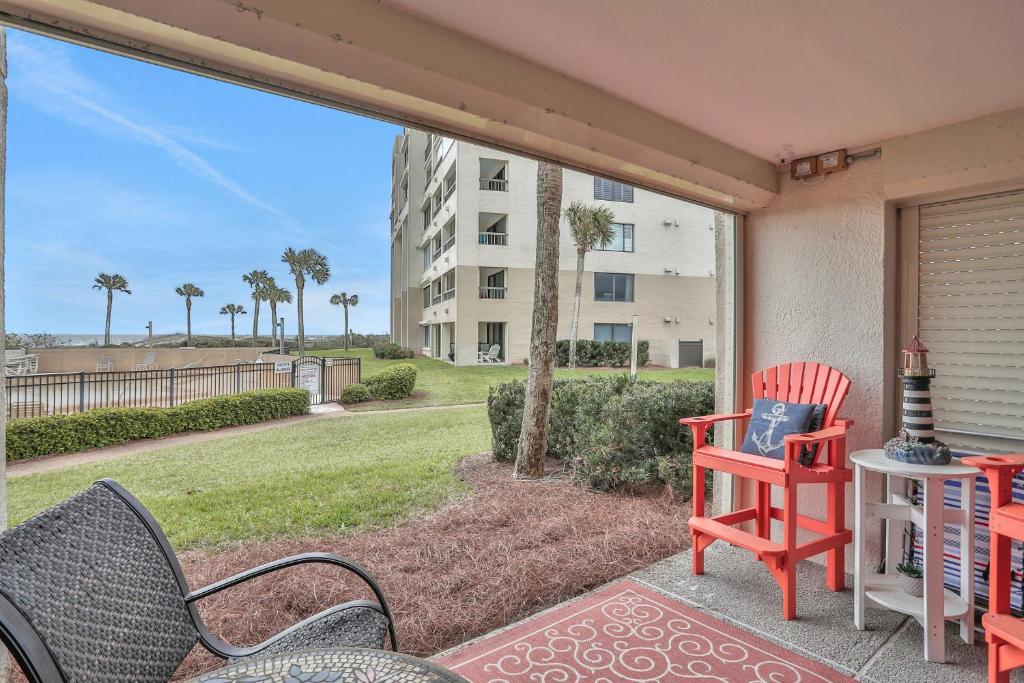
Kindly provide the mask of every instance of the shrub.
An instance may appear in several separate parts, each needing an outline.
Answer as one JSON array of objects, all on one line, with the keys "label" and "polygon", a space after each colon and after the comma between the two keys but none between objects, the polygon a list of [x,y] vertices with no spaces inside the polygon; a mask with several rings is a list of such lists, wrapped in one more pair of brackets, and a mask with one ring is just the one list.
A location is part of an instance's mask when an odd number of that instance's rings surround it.
[{"label": "shrub", "polygon": [[341,393],[340,400],[343,403],[357,403],[367,401],[371,399],[370,392],[364,384],[354,383],[346,386]]},{"label": "shrub", "polygon": [[379,400],[393,400],[407,398],[411,396],[414,390],[417,373],[416,367],[408,362],[391,366],[366,380],[365,384],[371,396]]},{"label": "shrub", "polygon": [[145,438],[154,438],[182,432],[211,430],[229,426],[251,424],[309,412],[309,393],[300,389],[267,389],[199,400],[168,408],[105,408],[74,414],[15,419],[8,422],[6,441],[8,462],[53,453],[70,453]]},{"label": "shrub", "polygon": [[715,356],[708,356],[703,359],[703,367],[708,368],[716,368],[716,360]]},{"label": "shrub", "polygon": [[[555,380],[553,391],[547,456],[564,460],[578,482],[602,491],[645,482],[663,482],[685,493],[689,492],[692,433],[677,423],[681,417],[710,414],[714,407],[713,383],[679,381],[664,383],[643,380],[633,382],[623,375]],[[509,461],[515,458],[525,398],[525,384],[520,381],[491,386],[488,401],[488,414],[491,425],[494,458]]]},{"label": "shrub", "polygon": [[[628,366],[630,362],[631,346],[629,342],[597,341],[578,339],[577,344],[577,367],[597,367],[601,366],[620,367]],[[558,340],[556,344],[556,365],[564,367],[568,365],[570,340]],[[650,361],[649,342],[641,339],[638,343],[638,366],[646,366]]]},{"label": "shrub", "polygon": [[390,342],[386,341],[376,344],[373,348],[374,356],[379,359],[392,360],[406,359],[415,357],[415,351]]}]

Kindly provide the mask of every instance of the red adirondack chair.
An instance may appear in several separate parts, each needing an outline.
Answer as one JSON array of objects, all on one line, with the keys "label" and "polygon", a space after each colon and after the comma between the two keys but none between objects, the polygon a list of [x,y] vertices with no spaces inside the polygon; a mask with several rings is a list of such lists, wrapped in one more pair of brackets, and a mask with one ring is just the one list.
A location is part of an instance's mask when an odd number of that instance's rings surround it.
[{"label": "red adirondack chair", "polygon": [[1024,468],[1024,454],[997,456],[975,456],[962,458],[963,463],[972,465],[982,470],[988,479],[991,493],[991,503],[989,517],[990,542],[989,609],[982,619],[988,645],[988,679],[990,683],[1008,683],[1010,670],[1024,665],[1024,620],[1010,614],[1011,539],[1024,540],[1024,505],[1012,502],[1012,478]]},{"label": "red adirondack chair", "polygon": [[[846,434],[853,421],[838,418],[838,412],[850,388],[850,379],[827,365],[800,362],[774,367],[752,374],[753,398],[775,399],[788,402],[827,404],[822,430],[812,433],[785,436],[785,459],[781,460],[716,447],[706,443],[707,429],[714,424],[730,420],[737,421],[737,434],[741,439],[752,411],[681,419],[680,423],[693,430],[693,516],[689,521],[692,538],[693,573],[700,576],[704,571],[704,552],[711,543],[719,539],[753,552],[769,569],[782,590],[784,620],[796,617],[796,565],[798,561],[827,552],[827,583],[832,591],[844,589],[844,549],[852,539],[852,532],[845,528],[845,485],[852,480],[852,472],[846,467]],[[757,482],[756,505],[713,517],[704,516],[705,468],[730,473]],[[797,487],[802,484],[825,484],[827,488],[827,517],[822,521],[797,513]],[[812,466],[802,466],[798,460],[801,447],[819,445],[818,458]],[[771,540],[771,523],[773,519],[782,521],[784,530],[782,544]],[[782,508],[772,506],[771,486],[781,486],[785,492]],[[801,543],[797,542],[797,527],[815,532],[819,538]],[[733,525],[753,521],[756,533],[748,533]]]}]

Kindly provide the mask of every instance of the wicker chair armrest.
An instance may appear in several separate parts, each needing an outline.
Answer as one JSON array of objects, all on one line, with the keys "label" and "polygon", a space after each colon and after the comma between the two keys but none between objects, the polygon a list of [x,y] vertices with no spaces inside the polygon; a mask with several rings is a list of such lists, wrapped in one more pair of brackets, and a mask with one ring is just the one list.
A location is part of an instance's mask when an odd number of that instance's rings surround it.
[{"label": "wicker chair armrest", "polygon": [[[252,579],[283,569],[299,565],[314,563],[335,565],[343,568],[355,574],[370,588],[378,602],[382,612],[388,620],[388,629],[393,651],[398,649],[393,617],[382,590],[369,571],[355,561],[336,554],[319,552],[311,552],[286,557],[261,565],[188,593],[185,597],[186,604],[190,604]],[[217,652],[225,656],[238,656],[238,651],[232,647],[230,652]],[[223,649],[216,643],[203,643],[216,652]]]}]

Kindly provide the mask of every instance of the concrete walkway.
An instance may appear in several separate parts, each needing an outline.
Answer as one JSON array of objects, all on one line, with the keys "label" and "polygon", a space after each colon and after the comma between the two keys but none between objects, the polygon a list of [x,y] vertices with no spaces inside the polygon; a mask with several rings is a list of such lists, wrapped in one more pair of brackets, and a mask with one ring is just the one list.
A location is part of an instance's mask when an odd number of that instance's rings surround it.
[{"label": "concrete walkway", "polygon": [[175,446],[192,444],[250,434],[307,422],[342,417],[358,417],[469,408],[487,405],[482,403],[400,408],[389,410],[349,411],[336,404],[312,406],[310,414],[286,418],[269,422],[225,428],[209,432],[193,432],[156,439],[149,439],[129,442],[106,448],[95,449],[79,453],[50,455],[7,464],[6,474],[9,479],[45,472],[60,470],[90,463],[105,461]]}]

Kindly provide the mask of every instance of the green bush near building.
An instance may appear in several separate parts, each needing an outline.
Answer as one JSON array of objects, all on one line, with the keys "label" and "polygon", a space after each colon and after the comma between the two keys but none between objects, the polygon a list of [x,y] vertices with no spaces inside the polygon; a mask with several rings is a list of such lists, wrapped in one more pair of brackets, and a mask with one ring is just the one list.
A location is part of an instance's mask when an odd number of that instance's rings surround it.
[{"label": "green bush near building", "polygon": [[[631,346],[629,342],[599,341],[580,339],[577,342],[577,367],[624,367],[630,365]],[[568,366],[570,340],[558,340],[556,344],[556,365],[562,367]],[[637,345],[638,349],[637,358],[639,366],[646,366],[650,361],[649,342],[645,340],[640,340]]]},{"label": "green bush near building", "polygon": [[[565,461],[576,481],[595,489],[608,490],[636,484],[659,482],[671,485],[681,493],[688,494],[691,477],[692,432],[678,424],[679,418],[712,413],[714,408],[714,384],[708,381],[676,381],[672,382],[630,381],[626,376],[606,376],[554,381],[547,456]],[[492,448],[496,459],[509,461],[515,459],[525,397],[525,383],[517,381],[491,387],[488,401],[488,414],[492,431]]]},{"label": "green bush near building", "polygon": [[155,438],[183,432],[208,431],[224,427],[251,424],[309,413],[310,395],[303,389],[267,389],[199,400],[168,408],[104,408],[74,414],[15,419],[8,422],[6,434],[7,461],[14,461],[48,454],[71,453],[140,439]]},{"label": "green bush near building", "polygon": [[417,370],[414,364],[408,363],[402,363],[387,368],[366,380],[365,385],[372,397],[379,400],[395,400],[409,398],[412,394],[416,385]]},{"label": "green bush near building", "polygon": [[375,358],[385,360],[393,360],[410,359],[415,357],[415,352],[411,349],[406,348],[388,341],[377,343],[373,348],[373,354]]},{"label": "green bush near building", "polygon": [[368,401],[372,398],[368,389],[364,384],[354,383],[346,386],[341,393],[340,400],[343,403],[356,403]]}]

